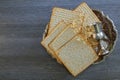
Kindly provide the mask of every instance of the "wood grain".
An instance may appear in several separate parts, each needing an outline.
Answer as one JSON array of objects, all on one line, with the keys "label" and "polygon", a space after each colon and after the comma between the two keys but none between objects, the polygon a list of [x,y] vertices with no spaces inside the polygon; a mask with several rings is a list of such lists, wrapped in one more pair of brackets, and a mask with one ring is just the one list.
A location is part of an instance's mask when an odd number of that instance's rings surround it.
[{"label": "wood grain", "polygon": [[[40,44],[40,40],[41,42],[43,31],[44,33],[45,26],[49,20],[52,8],[55,6],[69,9],[73,9],[82,1],[76,0],[64,0],[66,1],[60,0],[9,0],[0,0],[0,80],[119,80],[120,78],[120,57],[119,50],[120,44],[119,46],[120,40],[118,36],[118,39],[117,44],[115,47],[114,51],[107,57],[105,61],[99,64],[95,65],[93,65],[81,74],[75,78],[61,65],[59,64],[47,54],[47,52]],[[118,32],[120,29],[120,0],[111,0],[107,1],[103,0],[83,0],[86,1],[92,8],[97,9],[104,11],[104,13],[110,16],[116,25]],[[119,32],[117,33],[120,34]]]}]

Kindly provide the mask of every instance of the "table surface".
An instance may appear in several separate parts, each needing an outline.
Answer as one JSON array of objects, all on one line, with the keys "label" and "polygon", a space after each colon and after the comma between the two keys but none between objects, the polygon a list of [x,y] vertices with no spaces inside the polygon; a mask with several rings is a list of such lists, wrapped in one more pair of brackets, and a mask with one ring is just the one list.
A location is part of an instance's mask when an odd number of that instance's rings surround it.
[{"label": "table surface", "polygon": [[[65,67],[57,63],[56,60],[52,59],[50,55],[48,55],[47,51],[43,48],[40,42],[42,39],[42,35],[44,31],[45,27],[48,22],[50,18],[51,11],[54,6],[60,7],[68,9],[73,9],[83,1],[80,0],[0,0],[0,80],[120,80],[120,53],[119,55],[120,44],[119,46],[120,40],[118,36],[118,39],[117,44],[114,49],[112,53],[107,57],[105,61],[104,61],[99,64],[93,65],[76,77],[73,77],[65,68]],[[120,0],[111,0],[107,1],[103,0],[83,0],[88,3],[90,7],[94,9],[98,9],[104,11],[105,14],[109,15],[109,16],[114,22],[118,31],[120,30]],[[118,34],[120,34],[119,31]]]}]

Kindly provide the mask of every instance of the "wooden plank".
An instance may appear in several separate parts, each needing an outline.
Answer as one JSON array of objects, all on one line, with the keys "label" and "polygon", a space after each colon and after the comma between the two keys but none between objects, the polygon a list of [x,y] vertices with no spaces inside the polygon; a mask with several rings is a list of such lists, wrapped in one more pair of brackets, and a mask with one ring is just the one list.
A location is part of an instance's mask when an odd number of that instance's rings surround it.
[{"label": "wooden plank", "polygon": [[[20,1],[16,0],[10,0],[12,1],[6,0],[0,0],[0,80],[51,80],[119,80],[120,78],[119,74],[120,74],[120,67],[119,61],[120,63],[119,55],[120,39],[118,39],[117,44],[113,53],[108,56],[105,61],[97,65],[94,65],[86,70],[81,74],[75,78],[61,65],[59,64],[47,54],[47,52],[40,44],[40,42],[42,38],[42,33],[44,32],[45,26],[49,20],[52,8],[52,7],[56,6],[71,9],[78,5],[81,1],[75,0],[77,1],[71,0],[64,0],[66,1],[58,0],[57,1],[51,0],[52,1],[46,0],[31,0],[27,1],[23,0]],[[119,25],[120,27],[119,21],[120,23],[120,9],[119,11],[120,5],[120,0],[116,0],[116,1],[111,0],[107,1],[101,0],[99,2],[95,0],[84,0],[93,8],[102,10],[112,18],[119,32],[120,29]]]}]

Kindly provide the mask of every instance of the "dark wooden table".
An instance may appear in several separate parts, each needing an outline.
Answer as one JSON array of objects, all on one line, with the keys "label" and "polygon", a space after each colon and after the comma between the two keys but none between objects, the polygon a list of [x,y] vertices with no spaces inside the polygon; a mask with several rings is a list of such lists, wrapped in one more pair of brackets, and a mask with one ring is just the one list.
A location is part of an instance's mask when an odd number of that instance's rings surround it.
[{"label": "dark wooden table", "polygon": [[[42,35],[44,31],[45,27],[45,26],[49,20],[52,8],[55,6],[64,8],[69,9],[73,9],[81,2],[83,2],[80,0],[0,0],[0,80],[120,80],[120,56],[119,52],[120,48],[120,40],[118,36],[118,39],[117,44],[114,49],[112,53],[107,57],[105,61],[99,64],[95,65],[93,65],[86,70],[81,74],[75,78],[61,65],[57,63],[54,59],[52,59],[50,55],[48,55],[45,49],[40,45],[40,41],[42,40]],[[101,0],[83,0],[86,1],[92,8],[97,9],[104,11],[104,13],[110,16],[110,17],[114,22],[116,26],[118,31],[120,30],[120,0],[107,0],[109,1]],[[119,31],[118,34],[120,34]]]}]

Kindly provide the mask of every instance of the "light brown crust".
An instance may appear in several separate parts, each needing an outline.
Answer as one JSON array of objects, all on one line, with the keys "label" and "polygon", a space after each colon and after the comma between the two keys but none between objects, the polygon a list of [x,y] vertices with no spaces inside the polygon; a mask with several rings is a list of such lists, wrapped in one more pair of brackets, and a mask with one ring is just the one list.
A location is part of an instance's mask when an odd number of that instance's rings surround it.
[{"label": "light brown crust", "polygon": [[[63,61],[59,56],[59,52],[61,48],[56,52],[56,54],[60,60],[63,64],[74,77],[75,77],[82,72],[87,68],[91,65],[85,66],[87,67],[85,68],[77,74],[73,74],[72,70],[67,66],[65,64],[67,63]],[[85,41],[85,42],[89,47],[89,49],[90,47],[94,55],[95,53],[96,55],[96,56],[93,61],[91,64],[92,66],[92,63],[94,63],[98,58],[97,54],[96,53],[93,49],[89,44],[89,43]],[[79,34],[77,35],[70,40],[72,40],[77,36],[81,37],[81,40],[82,38],[84,42],[84,40],[83,36],[82,36]],[[65,45],[64,44],[64,46],[65,46]]]},{"label": "light brown crust", "polygon": [[[51,31],[50,28],[50,25],[53,20],[52,21],[52,16],[53,16],[55,11],[57,11],[55,9],[59,7],[55,7],[52,9],[52,13],[50,17],[50,21],[48,27],[49,25],[48,29],[49,27],[48,31],[48,35]],[[83,4],[87,4],[84,2],[81,3],[74,9],[70,11],[80,13],[80,12],[76,10],[80,7],[78,6],[81,6]],[[64,8],[59,8],[62,9]]]},{"label": "light brown crust", "polygon": [[[54,19],[53,21],[52,17],[55,16],[56,12],[62,11],[63,15],[65,11],[65,14],[67,12],[71,14],[76,16],[76,19],[78,15],[82,15],[82,13],[74,11],[61,8],[56,7],[55,6],[52,10],[51,19],[50,17],[50,21],[49,25],[50,23],[48,34],[54,27],[53,26],[51,27],[52,22],[54,22]],[[65,22],[66,22],[66,21],[65,20]]]},{"label": "light brown crust", "polygon": [[[76,34],[77,35],[80,31],[80,30],[76,32],[74,32],[76,28],[77,30],[78,28],[78,26],[77,26],[73,28],[72,26],[73,26],[71,22],[70,24],[68,24],[66,28],[60,33],[59,33],[58,37],[57,35],[55,39],[54,37],[54,40],[51,41],[51,44],[50,42],[48,46],[56,53],[56,50],[54,49],[52,44],[55,42],[56,42],[57,38],[61,36],[62,34],[63,36],[63,33],[69,30],[69,29],[73,31],[70,33],[74,33],[74,36],[72,37],[71,37],[70,41]],[[68,42],[69,42],[69,39],[67,42],[62,45],[62,46]]]},{"label": "light brown crust", "polygon": [[[79,6],[74,9],[74,11],[81,12],[80,7],[84,8],[85,9],[89,10],[89,11],[92,15],[94,15],[92,16],[93,18],[95,18],[96,21],[100,22],[100,20],[98,19],[98,17],[94,14],[94,12],[92,11],[92,9],[90,9],[90,7],[87,4],[86,2],[82,2]],[[93,16],[94,16],[94,17]]]},{"label": "light brown crust", "polygon": [[[48,30],[49,31],[47,36],[49,36],[50,33],[51,35],[51,33],[54,29],[55,28],[51,29],[51,32],[50,29],[50,25]],[[78,7],[84,4],[87,4],[83,2],[84,3],[82,3],[74,10],[72,11],[75,12],[80,12],[76,10]],[[54,14],[54,12],[56,8],[57,7],[53,8],[52,12],[53,12],[51,16],[51,18]],[[51,24],[51,22],[54,20],[50,19],[50,23],[49,24]],[[55,55],[54,53],[53,56],[56,56],[56,51],[55,53],[54,51]],[[58,59],[59,62],[59,58],[57,57],[54,58]],[[61,7],[61,9],[62,9],[62,8]],[[91,11],[92,11],[92,10],[91,9]],[[44,45],[44,44],[43,43],[43,45]]]},{"label": "light brown crust", "polygon": [[[60,8],[56,8],[56,7],[52,10],[53,12],[51,16],[52,17],[54,13],[55,15],[54,11],[55,13],[56,9],[58,10],[59,9],[68,11],[77,16],[79,16],[79,13],[78,13],[68,10]],[[51,18],[50,25],[52,21],[52,20]],[[51,33],[48,33],[48,37],[49,35]],[[57,54],[52,54],[55,56]],[[81,13],[81,15],[82,15],[82,14]],[[53,29],[54,29],[54,28],[53,27]],[[52,31],[51,30],[51,32],[52,32]],[[62,31],[61,30],[61,32],[62,32]],[[53,51],[53,50],[52,49],[52,51]]]},{"label": "light brown crust", "polygon": [[[88,42],[85,43],[89,44],[87,45],[91,47],[92,50],[93,48],[92,47],[90,43]],[[98,58],[99,57],[95,57],[95,62]],[[56,55],[58,56],[58,54],[56,51],[55,54]],[[72,72],[68,67],[67,69],[71,72]],[[80,36],[84,39],[85,39],[84,36]],[[94,50],[93,50],[94,52],[94,54],[96,54]],[[64,62],[61,63],[66,64]],[[73,76],[77,76],[75,75],[73,74]],[[88,67],[87,65],[86,69]],[[60,60],[62,61],[61,58]],[[82,4],[84,4],[83,2]],[[91,11],[92,11],[92,10],[91,9]],[[95,14],[95,16],[96,16],[96,15]],[[65,46],[65,45],[64,44],[64,46]],[[59,58],[60,57],[58,57],[58,58]],[[93,62],[94,64],[94,61]],[[66,67],[67,67],[67,66],[66,65]],[[81,72],[82,72],[82,71],[81,70]]]},{"label": "light brown crust", "polygon": [[52,10],[52,13],[50,17],[49,27],[48,34],[51,32],[51,26],[50,25],[52,21],[53,23],[52,17],[54,14],[55,6]]},{"label": "light brown crust", "polygon": [[[41,44],[46,48],[49,54],[52,55],[53,58],[56,58],[59,63],[61,63],[59,59],[57,58],[56,57],[53,52],[49,47],[45,47],[48,46],[45,44],[45,40],[49,38],[49,36],[48,36],[43,40],[42,40]],[[51,32],[49,35],[51,35],[54,31],[55,30],[59,27],[61,26],[58,26],[59,24],[64,23],[66,25],[64,22],[65,21],[61,21]],[[55,38],[57,36],[56,34]],[[50,40],[50,42],[51,42],[51,41]]]},{"label": "light brown crust", "polygon": [[[90,12],[93,15],[96,21],[100,21],[97,17],[93,12],[88,6],[85,2],[83,2],[76,8],[73,11],[75,12],[80,12],[79,7],[83,6],[85,10],[85,6]],[[91,38],[88,40],[91,43],[91,45],[93,45],[93,47],[95,47],[95,45],[97,45],[99,43],[93,39]],[[94,40],[95,42],[92,41],[92,40]],[[92,39],[92,40],[91,39]],[[91,40],[91,41],[90,40]]]}]

